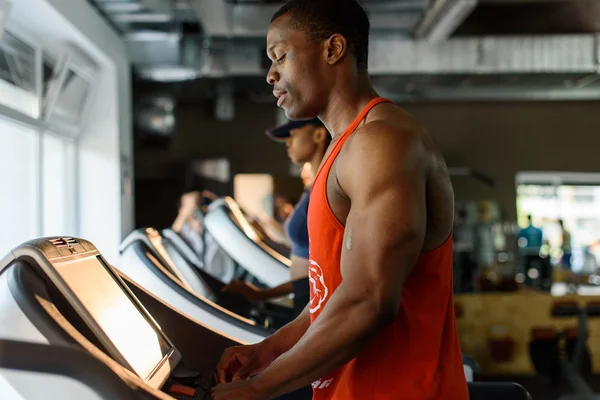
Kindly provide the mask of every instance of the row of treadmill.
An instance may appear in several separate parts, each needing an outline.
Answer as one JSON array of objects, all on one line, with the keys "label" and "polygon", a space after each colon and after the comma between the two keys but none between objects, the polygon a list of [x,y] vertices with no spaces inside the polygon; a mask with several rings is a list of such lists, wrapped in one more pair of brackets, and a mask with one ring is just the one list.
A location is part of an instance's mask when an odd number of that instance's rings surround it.
[{"label": "row of treadmill", "polygon": [[[210,272],[203,254],[198,254],[176,233],[168,229],[162,231],[149,228],[134,231],[122,242],[120,259],[113,266],[90,242],[80,238],[56,237],[35,239],[18,246],[0,261],[0,400],[76,400],[209,399],[216,365],[224,350],[233,345],[258,343],[292,318],[291,299],[257,303],[221,290],[228,282]],[[227,255],[235,270],[227,279],[248,279],[265,287],[274,287],[289,280],[290,260],[270,247],[267,239],[233,199],[226,197],[212,202],[202,217],[205,229]],[[528,399],[530,394],[518,384],[476,382],[475,365],[465,360],[465,372],[472,399]]]}]

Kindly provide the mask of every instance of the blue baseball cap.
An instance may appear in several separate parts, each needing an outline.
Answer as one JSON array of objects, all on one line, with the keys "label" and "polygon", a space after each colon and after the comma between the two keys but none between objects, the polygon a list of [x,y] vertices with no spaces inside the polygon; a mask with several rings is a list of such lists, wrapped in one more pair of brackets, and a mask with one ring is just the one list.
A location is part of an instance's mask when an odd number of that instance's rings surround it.
[{"label": "blue baseball cap", "polygon": [[317,127],[324,126],[324,125],[319,118],[313,118],[315,119],[307,120],[293,121],[289,120],[288,122],[284,124],[267,130],[266,133],[269,137],[277,141],[281,141],[285,140],[291,136],[291,130],[299,128],[308,125],[312,125]]}]

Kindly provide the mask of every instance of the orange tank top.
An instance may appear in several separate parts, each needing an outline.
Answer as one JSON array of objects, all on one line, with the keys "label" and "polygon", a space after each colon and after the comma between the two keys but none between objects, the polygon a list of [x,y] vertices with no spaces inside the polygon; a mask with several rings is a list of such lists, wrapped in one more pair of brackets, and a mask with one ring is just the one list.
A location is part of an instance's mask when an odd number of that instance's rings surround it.
[{"label": "orange tank top", "polygon": [[[403,287],[400,309],[397,318],[385,328],[352,360],[343,366],[313,383],[313,400],[431,400],[435,399],[454,400],[468,400],[468,394],[454,312],[452,276],[452,241],[449,237],[446,242],[436,249],[422,253]],[[369,103],[340,137],[319,171],[313,184],[308,214],[308,226],[310,241],[310,254],[309,277],[311,284],[310,312],[313,323],[318,317],[342,280],[340,266],[344,227],[335,216],[329,206],[326,187],[330,168],[348,137],[352,134],[371,108],[380,103],[391,101],[377,97]]]}]

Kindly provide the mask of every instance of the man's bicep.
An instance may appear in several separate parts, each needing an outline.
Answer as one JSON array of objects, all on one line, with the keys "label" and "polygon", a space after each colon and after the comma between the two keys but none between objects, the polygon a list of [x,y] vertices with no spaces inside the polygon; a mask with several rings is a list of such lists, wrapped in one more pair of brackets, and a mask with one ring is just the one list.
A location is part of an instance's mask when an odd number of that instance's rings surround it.
[{"label": "man's bicep", "polygon": [[402,286],[422,250],[426,226],[425,187],[418,171],[403,171],[387,183],[377,183],[377,177],[364,177],[372,180],[375,184],[364,183],[363,191],[353,192],[351,209],[347,219],[342,254],[341,266],[344,281],[357,287],[371,287],[363,295],[373,295],[375,301],[390,302],[399,302],[399,297]]}]

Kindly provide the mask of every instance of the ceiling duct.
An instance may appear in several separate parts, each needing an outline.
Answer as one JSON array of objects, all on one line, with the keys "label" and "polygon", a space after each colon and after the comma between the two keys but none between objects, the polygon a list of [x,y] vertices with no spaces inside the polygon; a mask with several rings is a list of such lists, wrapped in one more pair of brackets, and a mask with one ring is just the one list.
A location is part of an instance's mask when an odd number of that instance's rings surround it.
[{"label": "ceiling duct", "polygon": [[119,1],[111,0],[94,0],[95,4],[101,12],[109,18],[117,27],[122,32],[128,32],[146,28],[150,25],[157,24],[172,24],[174,21],[174,15],[175,11],[173,2],[161,0],[123,0]]},{"label": "ceiling duct", "polygon": [[[487,3],[566,3],[566,0],[361,0],[371,20],[369,72],[375,85],[392,98],[405,100],[422,99],[462,100],[471,99],[543,99],[600,98],[599,66],[600,42],[598,34],[575,30],[570,34],[543,35],[536,31],[526,35],[518,32],[511,37],[505,34],[466,36],[460,31],[466,25],[481,18],[481,10],[489,8]],[[271,91],[264,78],[271,63],[265,55],[265,36],[272,14],[284,3],[262,0],[90,0],[119,28],[127,45],[136,71],[148,80],[177,81],[205,78],[204,83],[188,87],[200,95],[198,87],[210,90],[207,96],[214,98],[219,79],[235,83],[235,92],[252,91],[260,100]],[[226,100],[230,93],[228,83],[220,89]],[[197,31],[190,32],[189,25],[197,26]],[[535,13],[529,13],[528,18],[535,18]]]},{"label": "ceiling duct", "polygon": [[[473,74],[477,75],[546,74],[595,74],[599,71],[600,35],[561,35],[553,36],[498,37],[461,38],[435,43],[408,40],[387,36],[376,36],[371,38],[369,60],[369,72],[371,76],[386,75],[422,75]],[[265,63],[264,42],[237,41],[213,38],[204,40],[201,57],[197,59],[203,76],[211,77],[242,76],[265,76],[268,67]],[[175,49],[167,47],[159,55],[175,61],[180,53]],[[194,58],[193,53],[189,57],[193,64]]]},{"label": "ceiling duct", "polygon": [[131,61],[140,75],[145,78],[158,81],[182,81],[195,79],[201,76],[202,47],[200,37],[189,35],[184,36],[176,32],[142,31],[125,34],[123,40],[127,47]]},{"label": "ceiling duct", "polygon": [[403,74],[522,74],[545,73],[596,73],[598,69],[598,35],[558,35],[554,36],[481,37],[471,38],[459,38],[437,43],[422,41],[405,41],[390,37],[374,37],[370,43],[369,73],[377,75]]},{"label": "ceiling duct", "polygon": [[431,5],[425,13],[415,31],[415,39],[425,39],[431,41],[437,41],[446,40],[475,8],[479,0],[434,0]]},{"label": "ceiling duct", "polygon": [[[192,0],[192,6],[203,28],[206,35],[213,37],[246,38],[255,38],[264,39],[271,21],[272,16],[284,3],[233,3],[226,0]],[[381,33],[392,31],[410,37],[415,27],[419,22],[429,0],[388,1],[364,2],[365,11],[369,14],[372,32]]]},{"label": "ceiling duct", "polygon": [[[431,2],[431,7],[426,9],[428,1],[401,1],[363,2],[370,15],[379,15],[381,20],[372,20],[372,24],[382,29],[372,28],[370,46],[369,71],[371,75],[468,74],[596,73],[598,69],[598,41],[596,35],[588,34],[545,36],[538,35],[489,37],[483,36],[450,39],[442,41],[432,40],[450,33],[452,29],[448,28],[463,18],[476,5],[476,0],[436,0]],[[223,0],[193,0],[192,5],[204,29],[204,34],[211,38],[228,39],[224,56],[230,76],[240,76],[265,75],[267,66],[262,65],[264,59],[265,35],[271,17],[281,4],[233,4]],[[433,39],[431,40],[410,40],[409,32],[413,30],[418,21],[405,15],[424,15],[415,35]],[[394,13],[404,14],[404,19],[396,17]],[[394,26],[395,21],[406,21]],[[445,18],[454,23],[443,22]]]}]

